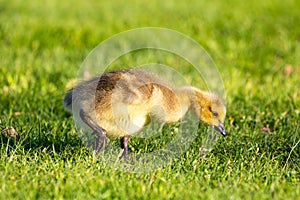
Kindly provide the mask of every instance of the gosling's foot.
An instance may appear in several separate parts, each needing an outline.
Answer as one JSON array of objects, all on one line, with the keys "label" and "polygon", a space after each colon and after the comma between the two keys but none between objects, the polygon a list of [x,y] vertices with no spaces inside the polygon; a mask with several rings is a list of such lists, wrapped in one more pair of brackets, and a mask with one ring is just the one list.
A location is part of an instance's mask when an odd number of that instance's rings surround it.
[{"label": "gosling's foot", "polygon": [[127,160],[129,159],[128,150],[128,146],[129,136],[125,136],[123,137],[122,137],[120,141],[121,141],[121,145],[122,151],[121,156],[120,154],[119,159],[125,158],[123,159]]},{"label": "gosling's foot", "polygon": [[93,150],[98,154],[99,153],[104,149],[106,142],[106,138],[105,134],[96,132],[93,132],[94,138],[93,146]]}]

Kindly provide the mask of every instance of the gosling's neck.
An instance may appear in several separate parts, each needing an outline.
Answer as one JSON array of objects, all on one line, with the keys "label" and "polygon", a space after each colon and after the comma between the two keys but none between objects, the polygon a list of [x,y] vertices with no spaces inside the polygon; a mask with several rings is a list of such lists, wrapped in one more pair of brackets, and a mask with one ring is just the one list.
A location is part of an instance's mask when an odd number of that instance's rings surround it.
[{"label": "gosling's neck", "polygon": [[175,92],[180,101],[182,112],[182,114],[184,114],[190,109],[197,115],[201,114],[198,112],[204,107],[207,102],[208,94],[208,92],[202,91],[196,88],[189,86],[184,86],[186,87],[181,87],[175,90]]}]

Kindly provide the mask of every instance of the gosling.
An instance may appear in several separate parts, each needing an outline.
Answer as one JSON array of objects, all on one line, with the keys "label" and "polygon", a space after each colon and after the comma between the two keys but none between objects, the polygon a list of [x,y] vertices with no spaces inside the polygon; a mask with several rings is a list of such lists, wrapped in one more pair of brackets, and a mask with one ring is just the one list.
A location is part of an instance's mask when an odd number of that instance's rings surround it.
[{"label": "gosling", "polygon": [[226,135],[224,127],[224,121],[226,113],[226,108],[224,103],[218,96],[213,93],[205,91],[189,86],[174,89],[168,86],[164,81],[153,74],[139,69],[122,69],[109,72],[102,75],[80,83],[66,93],[63,103],[65,108],[69,110],[75,112],[86,125],[92,129],[94,137],[94,150],[99,153],[104,147],[107,136],[120,139],[122,151],[120,158],[128,159],[128,142],[130,137],[138,132],[153,119],[159,122],[164,123],[178,122],[184,116],[189,109],[203,122],[213,127],[224,136]]}]

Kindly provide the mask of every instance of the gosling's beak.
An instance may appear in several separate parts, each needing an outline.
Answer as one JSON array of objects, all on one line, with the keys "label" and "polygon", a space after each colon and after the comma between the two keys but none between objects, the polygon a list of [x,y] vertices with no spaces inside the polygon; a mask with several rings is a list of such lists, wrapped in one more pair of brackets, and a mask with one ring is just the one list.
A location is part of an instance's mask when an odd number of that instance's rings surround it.
[{"label": "gosling's beak", "polygon": [[226,136],[226,132],[224,128],[224,124],[222,123],[220,123],[219,126],[213,126],[215,130],[219,132],[224,136]]}]

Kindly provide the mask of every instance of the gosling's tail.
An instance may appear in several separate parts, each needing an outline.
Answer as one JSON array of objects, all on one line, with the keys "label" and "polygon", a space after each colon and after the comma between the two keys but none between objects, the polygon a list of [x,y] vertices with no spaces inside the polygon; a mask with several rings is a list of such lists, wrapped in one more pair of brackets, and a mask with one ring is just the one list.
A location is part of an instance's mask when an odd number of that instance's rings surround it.
[{"label": "gosling's tail", "polygon": [[63,103],[64,108],[70,111],[72,110],[72,99],[73,89],[69,90],[66,94],[64,98]]}]

